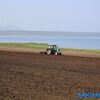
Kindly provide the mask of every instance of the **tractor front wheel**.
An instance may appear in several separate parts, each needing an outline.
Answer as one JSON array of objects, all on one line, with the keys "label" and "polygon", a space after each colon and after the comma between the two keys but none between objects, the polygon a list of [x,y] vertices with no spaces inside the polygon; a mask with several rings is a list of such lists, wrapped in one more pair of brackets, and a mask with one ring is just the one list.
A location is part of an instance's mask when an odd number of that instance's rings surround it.
[{"label": "tractor front wheel", "polygon": [[56,53],[55,51],[55,55],[58,55],[57,51]]}]

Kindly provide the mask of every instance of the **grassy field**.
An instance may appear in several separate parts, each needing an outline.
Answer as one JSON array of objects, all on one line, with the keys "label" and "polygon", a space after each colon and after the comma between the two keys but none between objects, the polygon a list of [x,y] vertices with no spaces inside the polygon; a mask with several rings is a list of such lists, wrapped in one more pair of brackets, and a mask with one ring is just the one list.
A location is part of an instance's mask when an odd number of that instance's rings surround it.
[{"label": "grassy field", "polygon": [[[47,48],[49,44],[43,43],[0,43],[0,46],[13,47],[23,48],[27,48],[40,49],[46,49]],[[85,52],[89,52],[100,53],[100,49],[85,49],[71,48],[61,48],[62,51],[72,51]]]},{"label": "grassy field", "polygon": [[44,49],[48,47],[48,44],[44,43],[0,43],[0,46],[15,47],[24,48],[33,48],[40,49],[44,48]]},{"label": "grassy field", "polygon": [[74,51],[85,52],[89,52],[100,53],[100,49],[84,49],[72,48],[62,48],[63,51]]}]

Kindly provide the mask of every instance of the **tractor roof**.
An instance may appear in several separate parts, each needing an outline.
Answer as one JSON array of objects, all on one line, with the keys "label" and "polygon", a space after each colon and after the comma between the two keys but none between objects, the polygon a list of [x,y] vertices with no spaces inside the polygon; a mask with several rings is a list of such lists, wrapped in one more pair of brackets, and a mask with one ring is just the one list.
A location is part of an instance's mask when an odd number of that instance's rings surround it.
[{"label": "tractor roof", "polygon": [[58,46],[56,45],[49,45],[52,46]]}]

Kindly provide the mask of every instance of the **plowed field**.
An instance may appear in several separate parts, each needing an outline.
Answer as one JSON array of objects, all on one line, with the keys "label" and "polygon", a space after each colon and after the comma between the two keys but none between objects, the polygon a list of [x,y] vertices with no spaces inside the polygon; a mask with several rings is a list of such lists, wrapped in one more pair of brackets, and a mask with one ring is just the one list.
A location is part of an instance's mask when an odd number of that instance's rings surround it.
[{"label": "plowed field", "polygon": [[[48,55],[44,55],[36,53],[30,53],[14,52],[0,51],[0,100],[81,100],[81,99],[77,97],[77,93],[80,92],[91,92],[95,93],[99,92],[100,94],[100,58],[83,57],[71,56],[63,56],[65,55],[60,56]],[[98,99],[94,99],[92,100],[96,100]]]}]

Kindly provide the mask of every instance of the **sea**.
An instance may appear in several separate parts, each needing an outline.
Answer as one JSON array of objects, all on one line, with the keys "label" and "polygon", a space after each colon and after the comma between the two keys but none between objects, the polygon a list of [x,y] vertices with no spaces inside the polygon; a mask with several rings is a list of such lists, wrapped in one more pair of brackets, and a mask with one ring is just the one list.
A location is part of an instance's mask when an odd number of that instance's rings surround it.
[{"label": "sea", "polygon": [[49,31],[0,31],[0,42],[7,43],[33,43],[31,42],[38,43],[42,43],[55,44],[62,48],[71,48],[86,49],[100,49],[100,33],[92,32],[65,32]]}]

